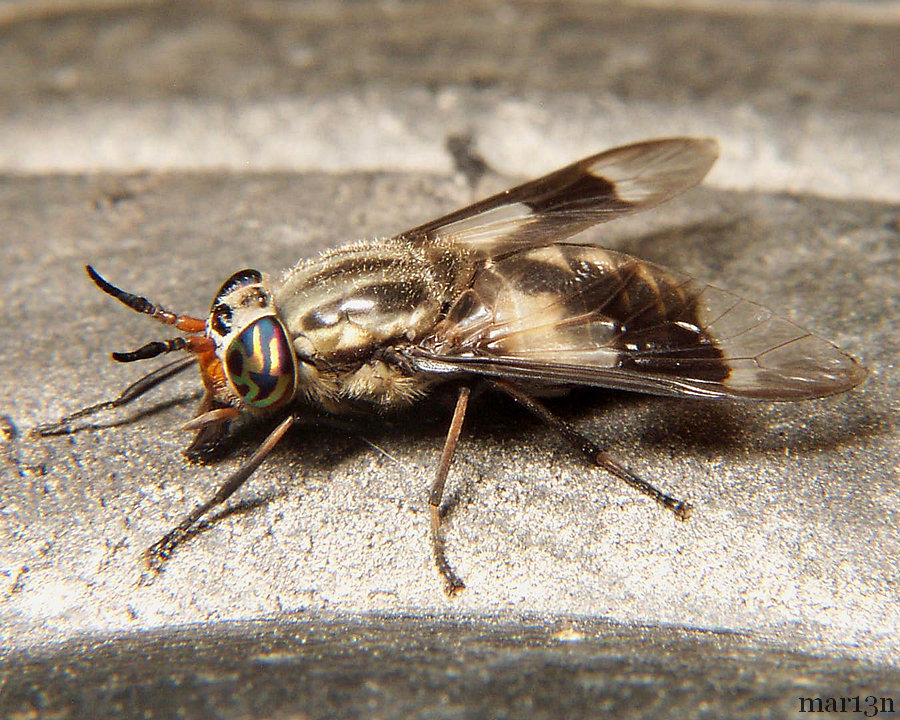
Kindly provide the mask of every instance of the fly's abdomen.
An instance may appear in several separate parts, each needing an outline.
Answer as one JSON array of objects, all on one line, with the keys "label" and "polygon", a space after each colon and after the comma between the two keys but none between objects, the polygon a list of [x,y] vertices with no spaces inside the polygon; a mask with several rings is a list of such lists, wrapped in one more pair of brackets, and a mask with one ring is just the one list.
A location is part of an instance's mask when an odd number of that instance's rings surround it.
[{"label": "fly's abdomen", "polygon": [[468,354],[513,358],[538,362],[586,365],[601,368],[620,368],[639,357],[646,366],[639,370],[653,373],[686,372],[681,359],[689,353],[695,365],[690,371],[710,380],[721,380],[728,376],[728,368],[699,315],[695,284],[686,276],[670,272],[626,255],[589,246],[559,244],[515,253],[484,267],[453,305],[445,321],[440,324],[432,342],[438,351],[449,355]]}]

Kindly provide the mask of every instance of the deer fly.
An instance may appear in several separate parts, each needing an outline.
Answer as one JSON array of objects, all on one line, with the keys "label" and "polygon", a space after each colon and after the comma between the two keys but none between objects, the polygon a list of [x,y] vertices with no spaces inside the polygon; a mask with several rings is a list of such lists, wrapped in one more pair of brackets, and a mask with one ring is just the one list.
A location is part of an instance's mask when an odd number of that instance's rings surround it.
[{"label": "deer fly", "polygon": [[717,158],[717,143],[710,139],[676,138],[641,142],[600,153],[383,241],[351,243],[299,263],[276,280],[250,268],[235,273],[220,286],[206,318],[178,314],[114,286],[88,265],[87,272],[100,290],[182,334],[111,356],[120,363],[143,360],[174,351],[188,355],[141,378],[115,399],[83,409],[37,431],[42,434],[70,433],[73,420],[128,403],[185,368],[197,365],[206,391],[195,417],[183,426],[198,433],[184,453],[194,460],[214,455],[228,439],[231,424],[240,417],[269,418],[279,422],[248,460],[228,477],[216,493],[146,551],[148,567],[158,572],[177,546],[197,531],[204,518],[240,487],[307,410],[333,417],[361,411],[378,414],[418,403],[442,385],[455,394],[455,408],[428,497],[433,555],[449,595],[465,587],[445,558],[441,510],[443,490],[471,396],[486,390],[506,395],[558,433],[591,463],[599,466],[684,520],[692,508],[636,475],[544,405],[540,399],[581,385],[685,398],[732,398],[779,401],[819,398],[850,389],[863,380],[866,370],[834,346],[765,308],[677,272],[597,245],[571,242],[569,238],[591,226],[657,205],[701,182]]}]

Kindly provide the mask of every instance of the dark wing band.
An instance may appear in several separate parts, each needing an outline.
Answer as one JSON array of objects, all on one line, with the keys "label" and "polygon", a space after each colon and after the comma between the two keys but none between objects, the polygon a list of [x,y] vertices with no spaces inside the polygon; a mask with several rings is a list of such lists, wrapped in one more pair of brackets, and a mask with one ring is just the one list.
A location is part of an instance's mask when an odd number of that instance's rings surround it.
[{"label": "dark wing band", "polygon": [[718,149],[715,139],[673,138],[642,142],[613,149],[584,159],[545,176],[498,194],[399,235],[398,239],[417,244],[451,245],[492,257],[517,249],[548,245],[565,239],[593,225],[654,206],[694,186],[702,180],[717,159]]}]

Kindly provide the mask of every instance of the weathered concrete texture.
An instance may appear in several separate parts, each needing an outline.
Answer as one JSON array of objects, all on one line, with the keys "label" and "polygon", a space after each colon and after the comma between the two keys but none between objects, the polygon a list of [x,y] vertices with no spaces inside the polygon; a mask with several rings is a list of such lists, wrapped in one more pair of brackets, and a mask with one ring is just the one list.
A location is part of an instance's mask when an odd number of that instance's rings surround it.
[{"label": "weathered concrete texture", "polygon": [[884,693],[900,681],[894,669],[838,658],[810,657],[729,634],[623,626],[595,620],[541,621],[525,618],[511,626],[506,623],[374,617],[313,624],[294,622],[222,623],[215,627],[183,628],[169,632],[119,636],[101,643],[79,638],[50,652],[39,650],[0,668],[14,671],[0,698],[0,714],[19,717],[162,718],[178,717],[311,719],[340,717],[373,720],[525,717],[542,720],[606,717],[649,718],[801,718],[801,697],[812,703],[859,692],[859,711],[888,716],[891,698]]},{"label": "weathered concrete texture", "polygon": [[[407,717],[580,717],[596,710],[617,716],[792,717],[800,695],[899,695],[900,611],[898,312],[900,308],[900,63],[896,3],[772,2],[458,3],[453,6],[354,2],[47,2],[0,5],[0,388],[0,716]],[[425,497],[450,413],[440,403],[366,427],[360,434],[297,428],[212,524],[177,552],[155,582],[141,585],[141,554],[254,450],[266,428],[245,428],[233,456],[212,467],[190,466],[179,453],[189,439],[178,428],[196,405],[200,382],[190,372],[75,435],[35,439],[29,428],[117,393],[144,369],[113,364],[107,355],[170,334],[95,290],[80,267],[91,261],[113,281],[177,309],[203,314],[223,278],[247,265],[272,272],[346,240],[392,234],[506,185],[628,140],[677,134],[718,137],[723,155],[704,187],[656,211],[596,231],[591,237],[767,304],[859,357],[872,371],[866,385],[840,397],[798,405],[702,404],[596,392],[556,401],[554,407],[646,477],[697,507],[684,525],[603,473],[584,466],[555,436],[506,403],[482,399],[473,409],[449,482],[448,555],[470,587],[455,600],[446,599],[430,557]],[[472,189],[465,174],[480,167],[453,153],[469,138],[490,169]]]},{"label": "weathered concrete texture", "polygon": [[[554,406],[648,478],[696,504],[695,518],[683,525],[613,479],[584,465],[550,433],[505,404],[486,402],[472,417],[450,478],[449,556],[470,587],[456,600],[447,601],[430,559],[425,495],[448,418],[440,406],[370,427],[361,438],[326,430],[293,432],[236,499],[247,511],[227,514],[176,553],[155,583],[140,586],[140,554],[235,467],[235,457],[211,468],[188,465],[179,454],[187,439],[177,428],[191,413],[200,383],[188,375],[99,424],[115,426],[57,438],[31,439],[28,428],[112,395],[142,371],[110,362],[107,351],[132,348],[170,333],[97,292],[80,269],[89,260],[116,283],[180,310],[203,313],[221,280],[246,265],[273,272],[328,244],[402,229],[467,201],[471,190],[455,181],[400,175],[322,175],[224,177],[219,175],[5,179],[0,189],[6,247],[2,332],[7,341],[0,350],[1,414],[11,417],[19,434],[4,443],[2,640],[15,646],[91,632],[264,616],[281,612],[399,612],[488,615],[522,613],[606,616],[620,621],[746,631],[777,637],[801,650],[834,650],[874,658],[896,658],[900,643],[897,513],[898,380],[890,370],[899,350],[894,324],[899,301],[897,206],[700,190],[593,236],[764,302],[842,345],[872,369],[868,384],[840,397],[800,405],[707,404],[588,392]],[[263,429],[250,429],[238,455],[245,456],[261,439]]]},{"label": "weathered concrete texture", "polygon": [[2,58],[16,73],[4,73],[0,86],[6,106],[56,97],[141,100],[152,97],[225,98],[237,102],[276,95],[313,97],[382,80],[400,86],[502,86],[514,92],[533,90],[613,93],[627,101],[661,99],[676,104],[714,96],[732,104],[765,99],[768,105],[789,108],[805,101],[857,111],[897,109],[898,98],[886,90],[894,60],[881,52],[894,44],[894,28],[848,15],[844,22],[795,3],[791,13],[709,12],[710,8],[648,7],[626,3],[550,3],[505,4],[471,1],[458,6],[458,12],[440,12],[423,4],[322,2],[250,2],[191,5],[174,2],[112,3],[84,3],[80,12],[34,12],[24,3],[20,16],[7,18]]},{"label": "weathered concrete texture", "polygon": [[885,9],[886,24],[849,11],[842,21],[812,5],[792,4],[788,11],[728,12],[597,3],[498,3],[469,1],[450,12],[425,4],[327,2],[155,3],[30,17],[26,8],[0,32],[0,110],[0,168],[37,172],[190,168],[450,171],[444,144],[449,133],[470,132],[492,166],[505,173],[538,174],[610,145],[662,135],[696,134],[717,136],[723,144],[723,157],[709,182],[727,188],[787,190],[837,196],[900,201],[900,145],[896,142],[900,104],[896,19]]}]

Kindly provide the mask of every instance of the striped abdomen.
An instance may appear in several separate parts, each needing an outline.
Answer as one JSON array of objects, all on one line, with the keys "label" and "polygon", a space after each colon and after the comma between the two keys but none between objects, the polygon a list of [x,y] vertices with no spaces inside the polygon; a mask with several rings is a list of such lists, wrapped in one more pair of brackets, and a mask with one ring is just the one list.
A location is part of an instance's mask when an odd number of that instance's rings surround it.
[{"label": "striped abdomen", "polygon": [[515,253],[488,264],[476,275],[469,290],[461,295],[428,343],[438,354],[515,358],[536,362],[623,369],[660,374],[670,373],[718,382],[728,377],[729,368],[706,327],[703,304],[697,301],[700,288],[687,277],[614,251],[588,246],[559,244]]}]

